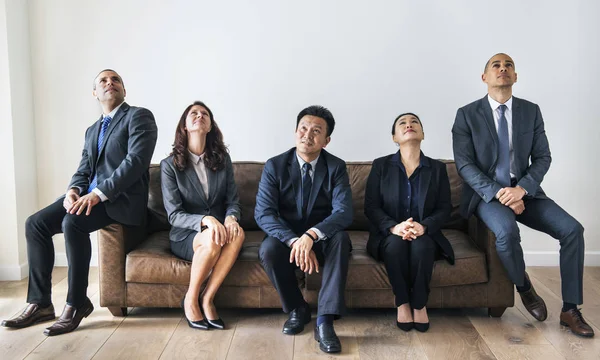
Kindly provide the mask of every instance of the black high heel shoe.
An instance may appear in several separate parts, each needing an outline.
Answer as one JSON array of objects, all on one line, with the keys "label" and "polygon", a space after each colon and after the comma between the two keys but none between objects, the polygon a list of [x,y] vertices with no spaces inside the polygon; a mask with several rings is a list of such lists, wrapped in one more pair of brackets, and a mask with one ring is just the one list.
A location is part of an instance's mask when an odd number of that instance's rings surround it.
[{"label": "black high heel shoe", "polygon": [[418,331],[423,333],[428,331],[430,324],[429,322],[425,323],[416,323],[415,321],[414,326],[414,328]]},{"label": "black high heel shoe", "polygon": [[204,311],[201,304],[199,304],[203,315],[207,322],[209,326],[216,329],[223,330],[225,327],[225,325],[222,319],[220,318],[213,320],[208,319],[204,312]]},{"label": "black high heel shoe", "polygon": [[208,323],[205,318],[201,320],[195,321],[190,321],[185,313],[184,300],[185,302],[185,295],[184,297],[181,301],[181,307],[184,311],[184,316],[189,326],[190,327],[195,329],[204,330],[209,330],[210,327]]},{"label": "black high heel shoe", "polygon": [[411,330],[415,327],[415,323],[413,322],[408,322],[406,323],[397,321],[396,324],[398,328],[402,330],[407,332]]}]

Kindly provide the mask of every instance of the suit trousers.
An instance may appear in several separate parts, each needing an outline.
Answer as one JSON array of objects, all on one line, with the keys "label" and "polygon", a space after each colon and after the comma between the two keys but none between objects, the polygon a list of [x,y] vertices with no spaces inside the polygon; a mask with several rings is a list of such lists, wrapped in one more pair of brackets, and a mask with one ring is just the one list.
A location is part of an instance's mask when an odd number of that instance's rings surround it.
[{"label": "suit trousers", "polygon": [[[313,249],[319,263],[319,270],[322,275],[322,282],[318,300],[318,316],[329,314],[338,317],[344,315],[346,311],[344,294],[348,269],[349,256],[352,246],[347,232],[340,231],[331,238],[314,243]],[[295,272],[298,267],[289,261],[291,250],[286,244],[273,237],[266,236],[259,249],[259,256],[265,271],[279,294],[283,309],[287,313],[303,305],[305,301],[299,288]]]},{"label": "suit trousers", "polygon": [[379,247],[380,257],[383,259],[395,297],[395,304],[397,307],[403,304],[410,303],[412,309],[421,309],[426,305],[430,291],[429,285],[431,280],[437,249],[437,245],[431,237],[425,234],[412,241],[407,241],[396,235],[391,234],[382,240]]},{"label": "suit trousers", "polygon": [[560,267],[563,301],[575,304],[583,304],[584,239],[583,235],[584,229],[582,225],[552,200],[547,198],[543,199],[530,199],[524,198],[525,210],[521,215],[517,215],[508,207],[495,200],[488,203],[481,201],[476,210],[476,214],[496,236],[496,250],[512,282],[518,286],[524,286],[525,266],[520,234],[517,221],[533,229],[546,233],[559,241],[560,245]]},{"label": "suit trousers", "polygon": [[68,263],[68,284],[67,303],[77,307],[81,306],[85,302],[88,283],[89,267],[91,256],[91,243],[89,233],[95,231],[115,222],[106,213],[104,204],[100,203],[94,206],[89,216],[68,214],[63,206],[64,197],[60,197],[52,204],[32,215],[27,220],[25,225],[29,267],[29,280],[27,302],[48,306],[51,302],[51,277],[54,264],[55,253],[52,236],[59,233],[64,233],[66,252]]}]

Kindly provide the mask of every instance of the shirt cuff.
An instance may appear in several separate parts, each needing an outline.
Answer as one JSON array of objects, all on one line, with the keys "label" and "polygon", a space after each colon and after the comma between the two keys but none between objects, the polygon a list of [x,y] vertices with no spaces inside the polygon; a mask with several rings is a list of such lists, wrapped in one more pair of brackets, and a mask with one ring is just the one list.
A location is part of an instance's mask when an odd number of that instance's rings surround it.
[{"label": "shirt cuff", "polygon": [[93,192],[97,195],[98,195],[102,203],[109,199],[96,187],[91,191]]},{"label": "shirt cuff", "polygon": [[326,236],[318,229],[313,227],[313,228],[308,229],[314,231],[317,236],[317,237],[319,241],[327,239],[326,238]]},{"label": "shirt cuff", "polygon": [[294,242],[298,240],[299,238],[300,237],[296,237],[285,241],[285,244],[289,247],[291,248]]}]

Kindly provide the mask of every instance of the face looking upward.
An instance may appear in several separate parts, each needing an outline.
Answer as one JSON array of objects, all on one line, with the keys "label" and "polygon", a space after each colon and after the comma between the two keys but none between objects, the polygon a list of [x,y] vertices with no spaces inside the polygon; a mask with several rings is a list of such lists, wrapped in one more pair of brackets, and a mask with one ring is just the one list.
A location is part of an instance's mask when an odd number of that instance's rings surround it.
[{"label": "face looking upward", "polygon": [[420,143],[424,138],[424,134],[422,126],[418,118],[411,114],[407,114],[398,118],[395,124],[395,131],[392,136],[392,140],[399,145],[412,141],[417,141]]},{"label": "face looking upward", "polygon": [[116,72],[109,70],[100,73],[95,79],[94,84],[93,95],[102,103],[111,103],[116,106],[123,102],[126,95],[126,91],[122,79]]},{"label": "face looking upward", "polygon": [[517,82],[517,74],[515,71],[515,67],[514,62],[510,56],[501,53],[495,55],[489,60],[484,73],[482,75],[482,81],[486,83],[489,90],[496,88],[501,88],[512,87],[513,84]]},{"label": "face looking upward", "polygon": [[208,110],[202,106],[198,105],[193,105],[190,109],[186,117],[185,125],[185,129],[189,134],[195,132],[201,134],[206,134],[211,131],[212,122]]},{"label": "face looking upward", "polygon": [[297,126],[296,133],[296,150],[303,159],[309,158],[311,161],[319,155],[321,150],[327,146],[330,141],[330,137],[327,134],[327,122],[323,119],[319,117],[311,115],[305,115],[300,121]]}]

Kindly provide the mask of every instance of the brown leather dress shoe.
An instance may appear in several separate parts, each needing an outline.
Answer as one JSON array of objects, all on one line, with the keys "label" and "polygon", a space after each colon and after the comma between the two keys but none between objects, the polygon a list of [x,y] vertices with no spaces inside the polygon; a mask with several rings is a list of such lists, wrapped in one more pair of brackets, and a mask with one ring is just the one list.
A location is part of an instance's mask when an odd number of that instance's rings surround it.
[{"label": "brown leather dress shoe", "polygon": [[571,332],[579,336],[586,337],[594,337],[594,331],[587,323],[584,319],[579,309],[572,309],[565,312],[561,312],[560,317],[560,324],[570,328]]},{"label": "brown leather dress shoe", "polygon": [[18,316],[12,319],[2,321],[2,326],[12,328],[24,328],[35,324],[41,322],[52,320],[56,319],[54,308],[52,304],[42,309],[38,304],[28,304],[24,311]]},{"label": "brown leather dress shoe", "polygon": [[541,321],[546,320],[547,316],[547,309],[546,305],[544,301],[536,292],[533,286],[530,281],[527,273],[524,274],[527,280],[531,285],[530,290],[523,292],[519,292],[522,302],[525,307],[528,311],[536,320]]},{"label": "brown leather dress shoe", "polygon": [[77,308],[68,304],[65,305],[63,312],[58,321],[44,331],[44,335],[51,336],[58,335],[70,332],[77,328],[83,318],[88,316],[93,311],[94,307],[89,298],[87,298],[81,307]]}]

